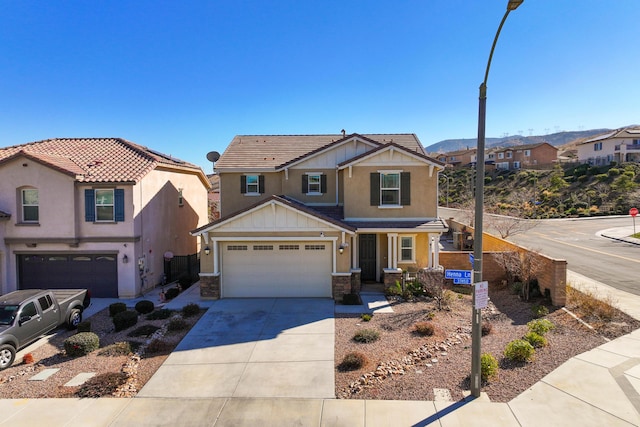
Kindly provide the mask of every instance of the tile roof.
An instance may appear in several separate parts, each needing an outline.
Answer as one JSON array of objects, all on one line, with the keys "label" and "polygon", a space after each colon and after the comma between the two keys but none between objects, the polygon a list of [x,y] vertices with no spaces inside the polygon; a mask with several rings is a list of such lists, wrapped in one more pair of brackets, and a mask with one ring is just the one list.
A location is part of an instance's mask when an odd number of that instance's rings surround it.
[{"label": "tile roof", "polygon": [[194,172],[202,172],[199,167],[120,138],[54,138],[0,149],[0,164],[17,157],[24,156],[72,176],[81,182],[137,182],[152,170],[160,166],[190,170]]},{"label": "tile roof", "polygon": [[235,136],[216,164],[216,169],[252,168],[275,169],[296,161],[310,154],[317,152],[353,137],[360,137],[375,144],[385,144],[389,142],[393,142],[406,148],[424,155],[424,148],[415,134],[353,134],[349,135],[335,134],[325,134],[323,135],[241,135]]},{"label": "tile roof", "polygon": [[526,144],[520,145],[516,145],[504,147],[496,147],[494,151],[494,152],[511,151],[529,149],[533,149],[546,144],[552,147],[557,149],[557,147],[555,147],[547,142],[540,142],[538,143]]}]

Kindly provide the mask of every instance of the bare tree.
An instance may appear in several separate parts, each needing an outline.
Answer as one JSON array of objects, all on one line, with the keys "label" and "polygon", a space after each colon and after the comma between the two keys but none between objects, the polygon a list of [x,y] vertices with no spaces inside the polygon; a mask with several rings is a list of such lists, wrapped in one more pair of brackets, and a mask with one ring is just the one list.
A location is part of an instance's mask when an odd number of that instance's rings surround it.
[{"label": "bare tree", "polygon": [[525,250],[527,251],[504,251],[493,253],[492,255],[498,264],[504,269],[508,284],[511,286],[516,282],[522,282],[521,296],[525,302],[529,300],[531,292],[531,285],[537,277],[542,269],[542,263],[538,252]]},{"label": "bare tree", "polygon": [[417,279],[425,293],[431,297],[436,301],[439,311],[448,308],[449,299],[447,297],[447,292],[444,287],[445,282],[443,270],[431,269],[422,269],[418,271]]}]

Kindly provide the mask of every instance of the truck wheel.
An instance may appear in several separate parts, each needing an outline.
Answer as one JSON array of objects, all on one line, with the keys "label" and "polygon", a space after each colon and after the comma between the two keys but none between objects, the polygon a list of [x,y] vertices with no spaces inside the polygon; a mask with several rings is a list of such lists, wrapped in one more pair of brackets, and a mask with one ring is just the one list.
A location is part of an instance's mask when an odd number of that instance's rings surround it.
[{"label": "truck wheel", "polygon": [[69,316],[67,323],[68,328],[71,329],[75,329],[79,326],[77,325],[82,322],[82,314],[80,310],[78,309],[72,309]]},{"label": "truck wheel", "polygon": [[8,344],[3,344],[5,345],[0,345],[0,371],[10,367],[14,361],[16,352],[14,347]]}]

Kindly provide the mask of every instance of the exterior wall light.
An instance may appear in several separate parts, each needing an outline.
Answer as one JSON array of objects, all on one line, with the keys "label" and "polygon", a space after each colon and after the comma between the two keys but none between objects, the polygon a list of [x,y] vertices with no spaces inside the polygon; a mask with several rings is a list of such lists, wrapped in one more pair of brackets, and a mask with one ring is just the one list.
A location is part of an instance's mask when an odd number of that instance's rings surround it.
[{"label": "exterior wall light", "polygon": [[122,259],[122,262],[125,264],[127,264],[129,260],[128,261],[128,256],[125,254]]},{"label": "exterior wall light", "polygon": [[206,254],[207,256],[210,254],[210,250],[209,246],[206,246],[204,249],[205,256]]},{"label": "exterior wall light", "polygon": [[340,254],[343,254],[344,250],[344,249],[348,247],[348,244],[346,243],[342,243],[339,247],[338,249]]}]

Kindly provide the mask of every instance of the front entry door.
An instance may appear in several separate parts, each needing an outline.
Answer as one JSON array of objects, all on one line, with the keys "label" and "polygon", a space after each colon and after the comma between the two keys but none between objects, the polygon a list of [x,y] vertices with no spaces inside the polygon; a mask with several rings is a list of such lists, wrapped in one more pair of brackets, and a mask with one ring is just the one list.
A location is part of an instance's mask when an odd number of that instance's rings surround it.
[{"label": "front entry door", "polygon": [[376,234],[361,234],[359,237],[359,264],[361,271],[361,282],[376,281]]}]

